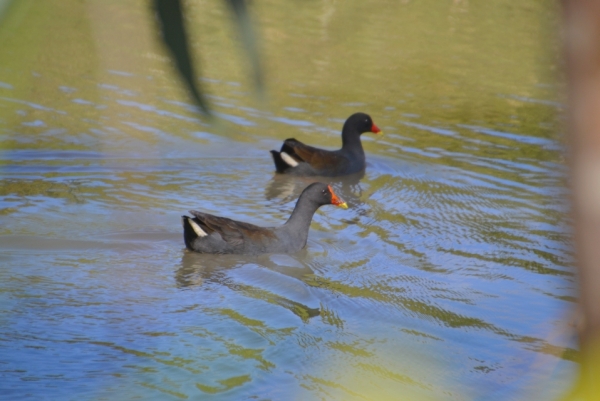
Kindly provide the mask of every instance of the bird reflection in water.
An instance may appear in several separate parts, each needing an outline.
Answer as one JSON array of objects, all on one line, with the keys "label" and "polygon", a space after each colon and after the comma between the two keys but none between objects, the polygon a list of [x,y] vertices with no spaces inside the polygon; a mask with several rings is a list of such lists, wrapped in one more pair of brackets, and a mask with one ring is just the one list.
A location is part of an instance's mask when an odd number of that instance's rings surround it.
[{"label": "bird reflection in water", "polygon": [[[313,270],[296,259],[287,255],[281,255],[271,254],[254,256],[242,255],[225,255],[201,254],[184,250],[180,265],[175,274],[176,286],[181,289],[198,289],[214,285],[220,285],[249,297],[263,300],[270,303],[284,307],[305,321],[321,314],[320,307],[314,308],[275,293],[267,289],[235,281],[228,272],[232,269],[241,268],[250,264],[261,268],[265,268],[292,278],[299,281],[300,287],[305,288],[304,277],[314,275]],[[303,254],[307,252],[303,250],[297,253]]]},{"label": "bird reflection in water", "polygon": [[301,177],[282,174],[275,174],[266,186],[265,193],[266,200],[275,201],[279,200],[278,204],[282,205],[297,199],[305,187],[316,181],[327,183],[332,185],[337,193],[342,197],[355,217],[351,218],[345,218],[341,221],[347,224],[357,224],[359,220],[360,216],[367,216],[372,213],[371,209],[361,198],[364,192],[363,187],[365,184],[361,182],[365,175],[365,170],[349,175],[337,177]]},{"label": "bird reflection in water", "polygon": [[304,189],[313,182],[321,182],[331,184],[346,202],[350,208],[357,206],[360,202],[360,197],[362,193],[360,181],[364,176],[366,172],[362,171],[354,174],[340,177],[301,177],[279,174],[275,174],[266,187],[265,194],[267,200],[274,200],[279,199],[284,203],[290,202],[298,198]]}]

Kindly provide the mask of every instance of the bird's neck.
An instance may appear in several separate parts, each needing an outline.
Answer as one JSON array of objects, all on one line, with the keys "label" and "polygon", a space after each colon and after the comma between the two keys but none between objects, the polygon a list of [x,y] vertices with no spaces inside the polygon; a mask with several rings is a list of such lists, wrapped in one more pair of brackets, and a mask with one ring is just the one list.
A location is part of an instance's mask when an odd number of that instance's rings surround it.
[{"label": "bird's neck", "polygon": [[360,154],[364,154],[360,137],[360,133],[350,130],[344,129],[342,133],[342,149],[346,152],[350,152]]},{"label": "bird's neck", "polygon": [[298,236],[306,240],[312,219],[319,205],[313,202],[301,202],[301,198],[297,203],[289,219],[284,225],[289,232],[296,236]]}]

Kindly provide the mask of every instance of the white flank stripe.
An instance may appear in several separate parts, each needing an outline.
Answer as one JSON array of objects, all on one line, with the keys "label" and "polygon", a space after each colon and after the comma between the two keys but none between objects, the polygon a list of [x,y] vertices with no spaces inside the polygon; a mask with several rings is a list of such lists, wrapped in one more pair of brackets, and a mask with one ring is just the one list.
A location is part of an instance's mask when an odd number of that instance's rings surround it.
[{"label": "white flank stripe", "polygon": [[290,166],[293,167],[297,166],[299,163],[292,158],[291,156],[284,152],[280,152],[280,155],[283,161]]},{"label": "white flank stripe", "polygon": [[207,233],[202,230],[200,226],[191,219],[188,219],[188,221],[197,235],[200,237],[202,237],[207,236]]}]

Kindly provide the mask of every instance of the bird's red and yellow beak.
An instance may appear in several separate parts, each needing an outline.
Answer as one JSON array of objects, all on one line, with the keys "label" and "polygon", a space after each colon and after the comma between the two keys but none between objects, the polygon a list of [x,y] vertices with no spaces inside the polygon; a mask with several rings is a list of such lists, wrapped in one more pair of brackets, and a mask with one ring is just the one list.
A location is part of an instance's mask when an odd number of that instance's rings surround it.
[{"label": "bird's red and yellow beak", "polygon": [[330,192],[332,197],[331,202],[331,204],[335,205],[344,209],[347,209],[348,207],[347,203],[345,202],[335,194],[331,186],[329,185],[328,184],[328,188]]},{"label": "bird's red and yellow beak", "polygon": [[373,122],[372,126],[371,131],[372,132],[379,135],[383,135],[383,133]]}]

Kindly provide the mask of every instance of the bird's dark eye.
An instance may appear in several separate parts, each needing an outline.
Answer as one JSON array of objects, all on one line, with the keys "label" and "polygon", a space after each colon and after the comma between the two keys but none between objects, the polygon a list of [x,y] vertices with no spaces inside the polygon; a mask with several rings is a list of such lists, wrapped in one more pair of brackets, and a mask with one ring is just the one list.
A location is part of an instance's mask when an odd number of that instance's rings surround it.
[{"label": "bird's dark eye", "polygon": [[328,193],[327,192],[327,190],[323,189],[322,192],[324,194]]}]

